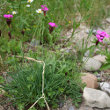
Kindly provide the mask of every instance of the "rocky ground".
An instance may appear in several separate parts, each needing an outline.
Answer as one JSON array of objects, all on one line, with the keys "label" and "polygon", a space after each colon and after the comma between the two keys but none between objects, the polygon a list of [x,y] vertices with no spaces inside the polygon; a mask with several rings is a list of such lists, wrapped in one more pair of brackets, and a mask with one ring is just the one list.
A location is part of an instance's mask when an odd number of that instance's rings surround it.
[{"label": "rocky ground", "polygon": [[[84,56],[83,59],[84,64],[85,62],[84,69],[86,71],[82,72],[82,82],[86,83],[86,87],[84,88],[83,95],[83,101],[79,108],[77,108],[73,105],[72,104],[70,100],[66,102],[62,108],[58,108],[57,110],[110,110],[110,70],[104,71],[100,71],[102,64],[106,63],[106,56],[102,55],[96,54],[96,51],[99,51],[97,48],[92,56],[93,57],[89,57],[90,55],[90,51],[87,51]],[[102,22],[102,28],[92,29],[94,30],[89,29],[85,24],[81,24],[77,30],[75,32],[77,33],[74,36],[73,40],[72,42],[77,44],[78,46],[82,46],[83,41],[86,43],[84,44],[88,43],[87,47],[94,45],[92,42],[94,40],[95,36],[94,34],[95,34],[97,29],[103,30],[109,34],[110,34],[110,18],[108,18]],[[62,51],[70,52],[71,51],[73,47],[67,47],[61,50]],[[67,33],[67,38],[70,38],[72,34],[73,30],[72,29],[68,32]],[[110,39],[107,41],[108,40],[104,40],[104,44],[110,45]],[[92,31],[92,35],[90,37],[89,35]],[[103,45],[101,48],[105,49],[104,48]],[[107,47],[110,48],[110,46]]]}]

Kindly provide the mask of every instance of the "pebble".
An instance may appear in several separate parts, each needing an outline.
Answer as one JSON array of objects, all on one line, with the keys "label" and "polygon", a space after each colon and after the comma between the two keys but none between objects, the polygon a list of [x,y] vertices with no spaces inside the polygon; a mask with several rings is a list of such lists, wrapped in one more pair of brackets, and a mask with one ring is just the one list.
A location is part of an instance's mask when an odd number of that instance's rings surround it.
[{"label": "pebble", "polygon": [[71,106],[70,105],[69,110],[74,110],[74,108],[75,107]]}]

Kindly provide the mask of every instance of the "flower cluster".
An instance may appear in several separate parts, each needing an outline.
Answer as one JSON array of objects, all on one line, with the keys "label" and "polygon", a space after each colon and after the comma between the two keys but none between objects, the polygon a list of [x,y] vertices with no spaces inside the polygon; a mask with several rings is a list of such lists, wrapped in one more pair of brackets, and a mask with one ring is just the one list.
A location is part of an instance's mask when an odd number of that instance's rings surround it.
[{"label": "flower cluster", "polygon": [[[6,18],[7,25],[9,26],[9,29],[11,24],[12,19],[10,19],[14,17],[12,16],[18,13],[16,11],[12,11],[12,14],[4,14],[4,18]],[[49,9],[45,6],[47,5],[41,5],[41,9],[36,10],[37,13],[44,13],[44,15],[45,17],[47,12]],[[52,33],[55,27],[56,27],[58,26],[54,23],[52,22],[47,23],[49,24],[49,32]],[[35,0],[27,0],[27,3],[31,3]],[[9,30],[8,34],[11,39],[11,33]],[[23,30],[21,32],[24,36],[24,30]],[[30,7],[30,4],[25,5],[28,7]],[[1,36],[1,31],[0,34]]]},{"label": "flower cluster", "polygon": [[106,32],[99,30],[97,30],[97,32],[96,36],[97,40],[96,45],[100,42],[103,42],[104,37],[105,38],[109,38],[110,37]]},{"label": "flower cluster", "polygon": [[4,17],[5,18],[9,18],[7,19],[13,18],[13,15],[9,14],[5,14]]},{"label": "flower cluster", "polygon": [[98,29],[96,36],[99,42],[103,42],[104,37],[109,38],[110,37],[106,32],[99,30]]}]

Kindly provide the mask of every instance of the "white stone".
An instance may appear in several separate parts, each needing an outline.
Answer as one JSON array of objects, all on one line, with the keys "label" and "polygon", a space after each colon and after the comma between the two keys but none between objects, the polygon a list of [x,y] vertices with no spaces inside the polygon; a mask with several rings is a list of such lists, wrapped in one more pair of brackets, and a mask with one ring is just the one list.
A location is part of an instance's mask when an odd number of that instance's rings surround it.
[{"label": "white stone", "polygon": [[83,59],[84,65],[84,69],[88,71],[95,71],[99,70],[102,64],[100,61],[93,59],[95,58],[90,58],[84,57]]},{"label": "white stone", "polygon": [[101,90],[102,90],[110,94],[110,84],[106,82],[102,82],[101,84],[100,82],[100,86]]},{"label": "white stone", "polygon": [[106,61],[106,56],[102,55],[97,55],[93,57],[94,59],[99,61],[103,63],[107,62]]},{"label": "white stone", "polygon": [[83,96],[86,104],[87,105],[91,107],[103,108],[110,107],[110,97],[107,95],[108,94],[102,91],[90,88],[86,88],[88,87],[84,88]]}]

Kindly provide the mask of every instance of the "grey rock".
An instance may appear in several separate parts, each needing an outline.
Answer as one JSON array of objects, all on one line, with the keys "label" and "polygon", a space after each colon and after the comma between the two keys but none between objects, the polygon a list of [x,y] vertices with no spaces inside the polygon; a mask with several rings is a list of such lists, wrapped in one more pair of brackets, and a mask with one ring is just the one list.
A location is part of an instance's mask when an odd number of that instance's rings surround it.
[{"label": "grey rock", "polygon": [[93,59],[95,58],[90,58],[84,57],[83,59],[84,65],[84,69],[88,71],[95,71],[99,70],[102,64],[100,61]]},{"label": "grey rock", "polygon": [[73,106],[71,106],[70,105],[69,110],[75,110]]},{"label": "grey rock", "polygon": [[59,103],[59,108],[62,108],[64,105],[64,103],[62,102]]},{"label": "grey rock", "polygon": [[95,29],[93,29],[93,34],[96,34],[97,30]]},{"label": "grey rock", "polygon": [[100,74],[97,74],[96,77],[100,77]]},{"label": "grey rock", "polygon": [[90,51],[89,50],[85,52],[84,56],[87,57],[90,55]]},{"label": "grey rock", "polygon": [[35,47],[40,44],[40,41],[35,39],[32,39],[32,41],[30,43],[31,46]]},{"label": "grey rock", "polygon": [[89,33],[89,29],[86,29],[85,33],[86,32],[88,35]]},{"label": "grey rock", "polygon": [[107,82],[104,82],[100,83],[100,86],[101,90],[102,90],[108,93],[109,95],[110,93],[110,84]]},{"label": "grey rock", "polygon": [[90,106],[91,107],[103,108],[110,107],[110,97],[107,95],[108,94],[102,91],[90,88],[86,88],[88,87],[84,88],[83,96],[85,100],[86,105]]}]

